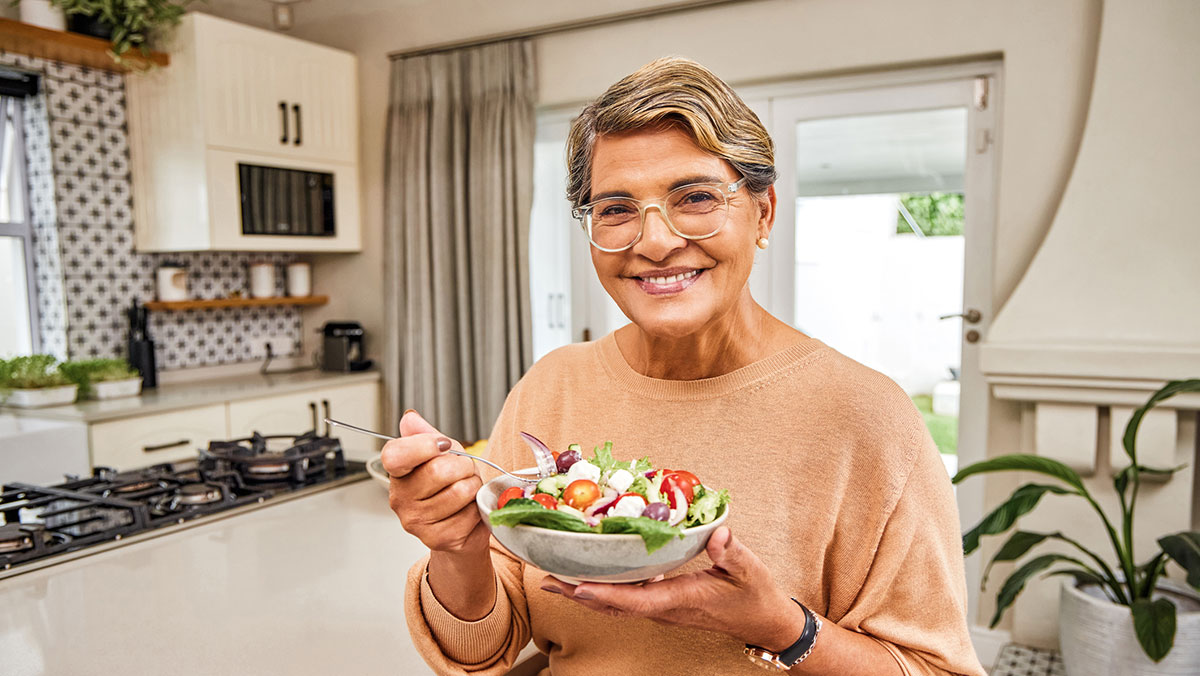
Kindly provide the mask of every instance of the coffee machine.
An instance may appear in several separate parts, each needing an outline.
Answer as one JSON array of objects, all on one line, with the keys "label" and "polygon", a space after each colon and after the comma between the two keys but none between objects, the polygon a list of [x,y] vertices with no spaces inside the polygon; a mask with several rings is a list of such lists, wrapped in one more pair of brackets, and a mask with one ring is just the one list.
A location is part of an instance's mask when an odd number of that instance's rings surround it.
[{"label": "coffee machine", "polygon": [[321,369],[328,371],[360,371],[368,369],[373,365],[373,360],[364,358],[363,346],[364,330],[358,322],[342,321],[344,322],[327,322],[322,329],[323,337],[323,344],[321,356]]}]

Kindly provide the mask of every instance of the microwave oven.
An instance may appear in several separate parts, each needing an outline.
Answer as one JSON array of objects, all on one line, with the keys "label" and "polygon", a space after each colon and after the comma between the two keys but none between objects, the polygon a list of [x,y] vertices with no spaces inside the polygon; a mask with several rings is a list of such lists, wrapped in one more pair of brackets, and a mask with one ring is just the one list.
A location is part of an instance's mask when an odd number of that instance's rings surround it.
[{"label": "microwave oven", "polygon": [[336,233],[334,175],[330,173],[259,165],[238,162],[242,234],[317,237],[334,237]]}]

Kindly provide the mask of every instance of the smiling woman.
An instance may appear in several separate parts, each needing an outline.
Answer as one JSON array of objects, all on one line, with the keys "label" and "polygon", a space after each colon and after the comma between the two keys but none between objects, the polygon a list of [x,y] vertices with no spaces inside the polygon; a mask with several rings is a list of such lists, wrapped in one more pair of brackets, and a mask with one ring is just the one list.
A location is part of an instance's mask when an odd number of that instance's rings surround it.
[{"label": "smiling woman", "polygon": [[808,674],[983,674],[967,635],[965,582],[953,493],[938,453],[909,397],[892,382],[768,314],[751,296],[747,282],[757,249],[766,248],[775,216],[773,145],[759,120],[724,82],[695,62],[674,58],[654,61],[613,86],[574,120],[568,146],[569,200],[591,243],[592,263],[603,286],[631,322],[598,341],[559,348],[539,360],[510,393],[489,441],[488,457],[506,468],[528,463],[518,433],[528,429],[554,448],[607,441],[670,467],[688,467],[707,485],[726,487],[737,507],[708,540],[706,553],[663,580],[637,585],[565,584],[520,561],[492,541],[471,502],[482,481],[471,463],[439,452],[456,446],[413,411],[401,418],[401,439],[387,443],[381,457],[391,479],[391,504],[405,527],[430,547],[432,555],[409,571],[406,612],[413,641],[438,673],[504,674],[530,639],[549,659],[553,673],[756,673],[753,664]]}]

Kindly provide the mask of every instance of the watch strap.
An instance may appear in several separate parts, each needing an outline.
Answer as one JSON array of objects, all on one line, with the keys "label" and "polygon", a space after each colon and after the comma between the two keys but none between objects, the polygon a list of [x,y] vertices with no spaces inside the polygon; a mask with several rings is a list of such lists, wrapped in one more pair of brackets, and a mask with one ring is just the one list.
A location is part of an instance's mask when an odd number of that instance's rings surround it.
[{"label": "watch strap", "polygon": [[805,626],[800,636],[795,643],[777,654],[758,646],[747,644],[744,651],[751,661],[766,668],[773,667],[780,670],[787,670],[808,658],[814,648],[822,623],[820,618],[796,599],[792,599],[802,610],[806,619]]}]

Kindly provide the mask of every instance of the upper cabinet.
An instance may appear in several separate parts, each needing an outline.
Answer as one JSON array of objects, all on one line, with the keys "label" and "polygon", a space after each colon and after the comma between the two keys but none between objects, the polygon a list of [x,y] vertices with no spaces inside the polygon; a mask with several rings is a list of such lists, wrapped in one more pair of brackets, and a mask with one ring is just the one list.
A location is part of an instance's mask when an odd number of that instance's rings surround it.
[{"label": "upper cabinet", "polygon": [[137,248],[142,251],[231,250],[316,251],[360,251],[358,164],[358,121],[356,60],[353,54],[195,12],[186,16],[174,36],[170,67],[127,78],[127,86]]}]

